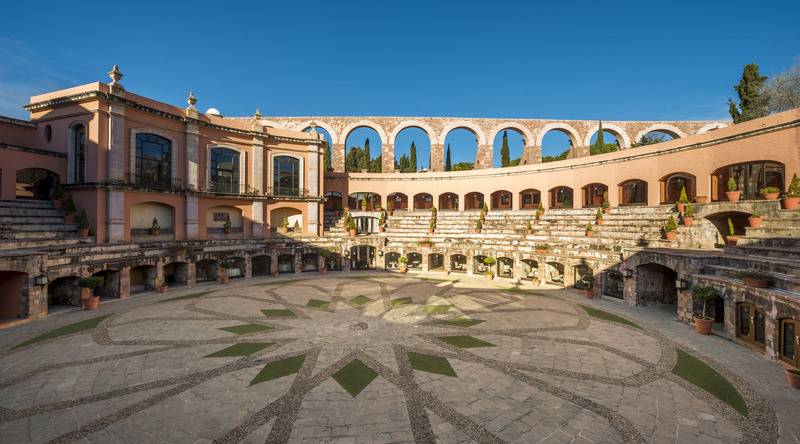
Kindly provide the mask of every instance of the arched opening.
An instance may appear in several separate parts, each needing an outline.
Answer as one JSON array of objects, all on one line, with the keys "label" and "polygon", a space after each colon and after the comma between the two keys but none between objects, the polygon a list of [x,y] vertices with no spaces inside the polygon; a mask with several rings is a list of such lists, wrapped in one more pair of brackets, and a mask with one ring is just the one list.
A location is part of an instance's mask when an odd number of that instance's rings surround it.
[{"label": "arched opening", "polygon": [[797,342],[800,335],[800,321],[795,319],[781,319],[779,327],[779,356],[782,361],[796,368],[800,367],[800,344]]},{"label": "arched opening", "polygon": [[631,147],[636,147],[650,145],[668,141],[680,138],[680,135],[674,131],[663,128],[650,131],[642,135]]},{"label": "arched opening", "polygon": [[157,202],[145,202],[134,205],[130,207],[130,233],[132,240],[143,239],[141,240],[156,238],[170,239],[174,238],[174,208],[169,205]]},{"label": "arched opening", "polygon": [[293,156],[279,155],[273,157],[273,168],[272,189],[267,192],[270,196],[293,197],[300,197],[308,195],[303,188],[303,182],[301,177],[303,173],[301,160]]},{"label": "arched opening", "polygon": [[619,206],[636,205],[647,205],[647,181],[636,179],[631,179],[623,182],[618,185],[619,190]]},{"label": "arched opening", "polygon": [[394,165],[395,171],[405,173],[410,173],[432,169],[430,152],[431,146],[429,134],[423,129],[418,127],[406,127],[398,133],[395,138],[394,147],[395,151],[394,158]]},{"label": "arched opening", "polygon": [[536,209],[541,201],[541,194],[539,190],[533,189],[527,189],[520,192],[520,208],[524,210],[525,209]]},{"label": "arched opening", "polygon": [[195,279],[197,283],[208,282],[212,282],[217,280],[219,276],[219,262],[215,259],[204,259],[197,262],[196,265]]},{"label": "arched opening", "polygon": [[119,270],[111,269],[107,269],[95,273],[91,276],[102,278],[102,284],[94,289],[94,294],[99,295],[103,299],[117,299],[121,297],[120,286],[120,274]]},{"label": "arched opening", "polygon": [[484,202],[484,195],[479,192],[470,192],[465,195],[464,210],[478,210],[482,209]]},{"label": "arched opening", "polygon": [[577,134],[565,128],[554,128],[545,131],[541,139],[542,161],[543,163],[567,159],[574,148],[579,145]]},{"label": "arched opening", "polygon": [[230,267],[224,270],[228,277],[232,279],[241,278],[245,277],[246,262],[244,258],[240,257],[230,257],[224,260]]},{"label": "arched opening", "polygon": [[311,252],[309,253],[304,253],[301,258],[301,270],[304,272],[319,271],[319,254]]},{"label": "arched opening", "polygon": [[522,259],[523,279],[535,281],[539,279],[538,266],[538,261],[531,259]]},{"label": "arched opening", "polygon": [[342,194],[336,191],[329,191],[324,194],[324,212],[332,211],[337,213],[343,209]]},{"label": "arched opening", "polygon": [[130,273],[130,293],[134,294],[148,291],[152,291],[156,289],[156,268],[152,265],[142,265],[131,268]]},{"label": "arched opening", "polygon": [[467,257],[462,254],[454,254],[450,256],[450,268],[451,272],[463,273],[467,273]]},{"label": "arched opening", "polygon": [[473,258],[473,274],[483,274],[487,271],[491,270],[491,267],[484,262],[487,256],[481,255],[475,255]]},{"label": "arched opening", "polygon": [[430,253],[428,256],[428,269],[432,271],[444,271],[444,255],[439,253]]},{"label": "arched opening", "polygon": [[379,218],[370,216],[354,216],[353,219],[356,226],[357,234],[370,234],[379,232]]},{"label": "arched opening", "polygon": [[752,346],[759,348],[764,348],[766,341],[766,330],[767,318],[764,310],[750,303],[738,303],[736,307],[736,334],[737,338]]},{"label": "arched opening", "polygon": [[303,232],[303,215],[301,210],[289,207],[282,207],[280,208],[276,208],[270,211],[270,225],[273,232],[277,230],[280,227],[286,226],[289,231]]},{"label": "arched opening", "polygon": [[588,208],[601,207],[603,203],[605,194],[607,193],[608,189],[606,185],[599,183],[591,183],[582,187],[583,207]]},{"label": "arched opening", "polygon": [[267,276],[271,274],[271,257],[268,255],[259,255],[251,257],[251,273],[253,277],[260,276]]},{"label": "arched opening", "polygon": [[444,193],[439,196],[438,201],[439,199],[438,209],[442,211],[457,211],[459,208],[459,198],[457,194],[453,193]]},{"label": "arched opening", "polygon": [[497,257],[497,273],[498,277],[507,278],[513,278],[513,270],[514,262],[512,258],[504,257]]},{"label": "arched opening", "polygon": [[[228,206],[216,206],[208,209],[206,216],[206,231],[208,237],[225,237],[231,234],[243,236],[243,223],[242,210],[236,207]],[[225,226],[229,220],[230,228],[226,230]]]},{"label": "arched opening", "polygon": [[337,253],[331,253],[325,260],[327,271],[340,271],[342,268],[342,258],[341,254]]},{"label": "arched opening", "polygon": [[573,189],[569,187],[565,186],[559,186],[549,190],[549,208],[573,208]]},{"label": "arched opening", "polygon": [[518,130],[510,127],[500,131],[495,135],[493,143],[493,167],[505,167],[516,166],[520,164],[526,142],[523,134]]},{"label": "arched opening", "polygon": [[388,252],[385,256],[385,269],[399,269],[399,263],[400,253],[396,252]]},{"label": "arched opening", "polygon": [[381,196],[375,193],[367,192],[358,192],[352,193],[348,196],[348,206],[351,210],[356,211],[360,210],[365,211],[377,211],[380,207],[382,209]]},{"label": "arched opening", "polygon": [[734,230],[734,236],[742,236],[746,234],[746,229],[749,225],[749,219],[750,213],[737,211],[727,211],[710,214],[704,217],[707,220],[712,223],[717,230],[717,244],[724,244],[730,233],[730,229],[729,220]]},{"label": "arched opening", "polygon": [[663,265],[652,263],[638,265],[636,273],[637,277],[636,282],[636,296],[638,305],[647,305],[656,304],[673,306],[677,304],[677,289],[675,283],[677,276],[677,272]]},{"label": "arched opening", "polygon": [[40,168],[27,168],[16,171],[16,199],[25,199],[50,200],[52,196],[55,185],[59,180],[58,174],[48,170]]},{"label": "arched opening", "polygon": [[590,155],[594,155],[618,151],[626,146],[624,146],[623,136],[615,130],[603,127],[602,138],[599,130],[595,130],[590,139],[590,142],[588,147]]},{"label": "arched opening", "polygon": [[295,273],[295,256],[292,254],[285,253],[278,256],[278,274]]},{"label": "arched opening", "polygon": [[169,286],[183,286],[188,285],[188,264],[185,262],[171,262],[163,266],[164,281]]},{"label": "arched opening", "polygon": [[444,139],[445,157],[445,164],[447,159],[447,153],[450,153],[452,171],[474,170],[478,151],[478,137],[472,130],[463,127],[455,128],[448,132]]},{"label": "arched opening", "polygon": [[422,270],[422,261],[423,259],[422,254],[415,252],[407,253],[408,264],[407,265],[408,269],[415,270]]},{"label": "arched opening", "polygon": [[367,245],[352,246],[350,251],[351,269],[354,270],[370,270],[375,268],[375,247]]},{"label": "arched opening", "polygon": [[378,173],[382,172],[382,144],[380,136],[375,129],[365,126],[359,126],[351,130],[347,135],[345,139],[345,146],[347,149],[345,161],[345,167],[347,172],[367,172]]},{"label": "arched opening", "polygon": [[728,191],[728,182],[731,178],[735,180],[737,188],[741,193],[741,199],[755,199],[760,197],[760,190],[767,187],[776,187],[782,192],[784,188],[785,166],[781,163],[770,161],[757,161],[730,165],[718,169],[713,172],[711,177],[712,201],[722,201],[726,200],[725,192]]},{"label": "arched opening", "polygon": [[0,271],[0,320],[14,319],[26,314],[21,310],[22,302],[27,298],[28,288],[28,277],[27,273],[11,271]]},{"label": "arched opening", "polygon": [[553,285],[558,285],[562,286],[565,284],[564,277],[564,265],[560,263],[556,262],[546,262],[545,267],[546,277],[546,283]]},{"label": "arched opening", "polygon": [[[333,156],[331,151],[333,146],[332,138],[328,130],[319,126],[315,126],[313,129],[320,135],[325,142],[323,160],[323,168],[325,172],[332,172],[333,170],[332,160]],[[311,127],[307,127],[302,130],[305,132],[311,132],[312,128]]]},{"label": "arched opening", "polygon": [[170,140],[156,134],[144,133],[137,133],[135,144],[135,162],[134,181],[136,185],[143,187],[164,189],[171,187],[172,165],[172,148]]},{"label": "arched opening", "polygon": [[614,270],[610,270],[602,274],[602,286],[603,296],[607,296],[613,298],[623,300],[624,284],[624,276],[619,272]]},{"label": "arched opening", "polygon": [[694,175],[683,172],[676,172],[663,177],[660,181],[661,191],[661,204],[673,204],[677,202],[680,197],[681,190],[685,189],[689,201],[694,201],[696,194],[696,179]]},{"label": "arched opening", "polygon": [[393,193],[388,195],[387,200],[387,209],[395,211],[404,211],[408,210],[408,198],[405,194],[401,193]]},{"label": "arched opening", "polygon": [[80,305],[81,290],[79,286],[79,276],[67,276],[55,279],[48,283],[48,313],[52,313],[60,310],[71,309]]},{"label": "arched opening", "polygon": [[504,190],[499,190],[491,193],[491,210],[512,210],[512,193],[508,191]]},{"label": "arched opening", "polygon": [[589,265],[582,261],[579,265],[573,266],[573,288],[580,289],[584,290],[593,287],[594,277],[593,269]]},{"label": "arched opening", "polygon": [[238,151],[232,149],[221,147],[215,147],[210,149],[210,157],[209,190],[218,193],[237,194],[241,192],[240,185],[240,155]]},{"label": "arched opening", "polygon": [[431,195],[427,193],[419,193],[414,196],[413,200],[414,206],[414,210],[430,210],[433,205],[433,199]]},{"label": "arched opening", "polygon": [[86,161],[87,155],[86,132],[86,128],[84,124],[75,124],[70,129],[70,137],[69,141],[70,149],[70,159],[71,179],[72,183],[82,183],[86,182]]}]

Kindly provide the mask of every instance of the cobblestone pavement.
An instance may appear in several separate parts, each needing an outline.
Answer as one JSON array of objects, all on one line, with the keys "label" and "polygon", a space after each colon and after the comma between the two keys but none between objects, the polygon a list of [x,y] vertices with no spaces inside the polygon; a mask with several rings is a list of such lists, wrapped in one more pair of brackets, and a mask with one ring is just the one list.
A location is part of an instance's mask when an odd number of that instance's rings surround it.
[{"label": "cobblestone pavement", "polygon": [[[293,280],[242,281],[104,305],[99,313],[76,312],[54,316],[37,324],[64,324],[104,313],[113,313],[94,328],[21,347],[11,347],[33,336],[29,327],[0,331],[0,422],[0,442],[388,442],[548,442],[552,443],[673,442],[681,443],[776,442],[778,429],[774,409],[747,382],[714,362],[705,362],[730,379],[747,402],[748,417],[671,372],[677,359],[676,344],[659,333],[593,317],[557,290],[512,291],[478,280],[435,280],[372,272],[364,275],[340,274]],[[192,293],[196,297],[168,299]]]}]

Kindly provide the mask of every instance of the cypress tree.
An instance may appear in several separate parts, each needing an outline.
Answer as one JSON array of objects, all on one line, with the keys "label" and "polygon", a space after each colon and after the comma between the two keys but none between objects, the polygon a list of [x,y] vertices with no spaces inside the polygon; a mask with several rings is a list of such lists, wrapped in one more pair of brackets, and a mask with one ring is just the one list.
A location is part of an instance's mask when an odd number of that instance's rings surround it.
[{"label": "cypress tree", "polygon": [[451,155],[450,144],[448,143],[446,154],[445,171],[452,171],[452,164]]},{"label": "cypress tree", "polygon": [[728,104],[731,117],[735,124],[756,118],[768,115],[768,97],[764,90],[767,77],[760,74],[758,65],[753,63],[745,65],[741,80],[734,88],[738,95],[739,99],[738,108],[736,103],[729,99]]},{"label": "cypress tree", "polygon": [[410,171],[408,172],[416,172],[418,166],[417,162],[416,147],[414,142],[413,140],[410,149],[409,167]]},{"label": "cypress tree", "polygon": [[365,145],[363,149],[359,150],[358,158],[357,162],[359,171],[364,170],[369,171],[371,162],[370,157],[369,140],[368,137],[365,141]]},{"label": "cypress tree", "polygon": [[501,155],[501,167],[506,167],[510,166],[510,155],[508,143],[507,131],[505,129],[502,136]]},{"label": "cypress tree", "polygon": [[604,140],[604,136],[603,132],[602,121],[599,121],[599,127],[595,144],[597,147],[601,147],[605,145]]},{"label": "cypress tree", "polygon": [[333,170],[332,165],[332,157],[331,148],[329,144],[325,142],[324,151],[324,165],[325,171],[329,172]]}]

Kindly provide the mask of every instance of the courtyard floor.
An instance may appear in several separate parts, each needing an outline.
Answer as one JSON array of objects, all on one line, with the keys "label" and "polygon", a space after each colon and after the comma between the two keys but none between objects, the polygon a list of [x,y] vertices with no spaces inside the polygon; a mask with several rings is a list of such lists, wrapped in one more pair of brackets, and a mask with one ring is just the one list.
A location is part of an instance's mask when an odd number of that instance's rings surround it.
[{"label": "courtyard floor", "polygon": [[[102,304],[100,311],[63,313],[0,332],[0,442],[445,442],[675,442],[682,443],[777,442],[780,422],[793,414],[773,399],[779,383],[748,381],[741,369],[726,367],[705,344],[694,348],[686,335],[674,340],[666,332],[675,326],[664,322],[654,329],[640,317],[615,316],[613,303],[580,300],[572,290],[511,288],[506,284],[469,278],[447,280],[373,272],[242,281],[132,297],[127,300]],[[792,433],[782,433],[781,441],[792,442]]]}]

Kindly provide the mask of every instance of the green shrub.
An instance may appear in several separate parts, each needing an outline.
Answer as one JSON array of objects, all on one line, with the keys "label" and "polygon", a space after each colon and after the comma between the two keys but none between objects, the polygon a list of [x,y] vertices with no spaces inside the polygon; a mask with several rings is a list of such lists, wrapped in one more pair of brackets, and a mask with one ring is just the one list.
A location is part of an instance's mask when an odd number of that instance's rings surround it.
[{"label": "green shrub", "polygon": [[482,228],[482,221],[480,220],[479,219],[476,223],[475,227],[477,230],[481,230]]},{"label": "green shrub", "polygon": [[800,177],[799,179],[796,173],[795,173],[785,194],[786,196],[791,198],[796,197],[800,197]]},{"label": "green shrub", "polygon": [[226,229],[230,229],[232,225],[229,215],[226,215],[226,219],[224,223],[223,224],[223,228]]},{"label": "green shrub", "polygon": [[603,196],[602,208],[605,210],[606,209],[610,208],[610,203],[608,197],[608,191],[604,191]]},{"label": "green shrub", "polygon": [[282,224],[283,228],[288,229],[289,227],[289,221],[287,216],[284,216]]},{"label": "green shrub", "polygon": [[488,266],[490,266],[494,265],[496,261],[495,258],[491,257],[486,257],[483,259],[483,263]]},{"label": "green shrub", "polygon": [[676,231],[677,229],[677,224],[675,219],[671,214],[663,229],[667,232]]},{"label": "green shrub", "polygon": [[104,282],[104,278],[100,276],[92,276],[88,277],[84,277],[79,279],[78,283],[79,287],[93,289],[102,286]]},{"label": "green shrub", "polygon": [[155,229],[160,229],[160,226],[157,218],[155,217],[154,217],[151,224],[151,229],[157,230]]},{"label": "green shrub", "polygon": [[603,215],[601,210],[599,209],[598,208],[595,216],[596,220],[601,220],[603,219]]},{"label": "green shrub", "polygon": [[78,228],[81,229],[88,229],[89,227],[89,222],[88,217],[85,211],[85,209],[82,209],[77,221]]},{"label": "green shrub", "polygon": [[593,230],[593,224],[590,222],[588,222],[586,227],[585,230],[587,232],[592,232]]},{"label": "green shrub", "polygon": [[694,212],[693,207],[691,204],[692,203],[687,203],[686,206],[684,213],[684,217],[692,217],[694,216]]},{"label": "green shrub", "polygon": [[346,228],[349,230],[355,230],[356,228],[356,224],[354,219],[353,218],[349,218],[346,223]]},{"label": "green shrub", "polygon": [[728,217],[727,221],[729,236],[735,236],[735,230],[734,225],[731,219],[729,218]]},{"label": "green shrub", "polygon": [[[537,221],[540,220],[542,214],[542,210],[541,209],[537,209],[535,213],[535,218]],[[540,204],[541,206],[541,203]]]},{"label": "green shrub", "polygon": [[727,189],[732,192],[738,190],[738,186],[736,180],[732,177],[730,177],[727,183]]},{"label": "green shrub", "polygon": [[77,211],[76,206],[73,199],[71,195],[68,195],[63,205],[63,208],[66,215],[70,215],[73,214]]},{"label": "green shrub", "polygon": [[404,265],[408,263],[408,257],[404,255],[403,255],[398,258],[397,262]]},{"label": "green shrub", "polygon": [[685,187],[683,185],[677,203],[684,203],[684,204],[689,202]]},{"label": "green shrub", "polygon": [[714,300],[719,297],[718,291],[714,287],[706,286],[695,286],[692,290],[693,297],[702,303],[702,318],[706,318],[706,308],[708,303]]},{"label": "green shrub", "polygon": [[529,232],[530,231],[533,229],[531,221],[527,220],[529,221],[526,221],[526,228]]},{"label": "green shrub", "polygon": [[765,195],[771,193],[779,193],[780,189],[777,187],[772,186],[768,186],[761,189],[759,191],[761,195]]}]

